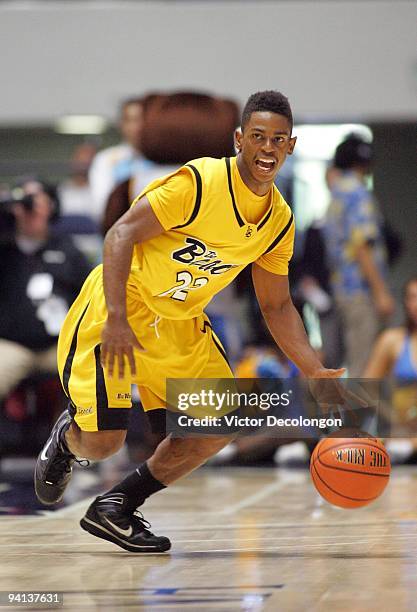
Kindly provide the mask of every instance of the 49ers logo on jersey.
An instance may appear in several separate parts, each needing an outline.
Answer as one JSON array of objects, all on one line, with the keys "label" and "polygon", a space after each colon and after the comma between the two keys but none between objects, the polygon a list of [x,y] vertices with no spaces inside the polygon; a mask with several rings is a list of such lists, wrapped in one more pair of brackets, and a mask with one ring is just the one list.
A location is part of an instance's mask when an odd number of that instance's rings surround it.
[{"label": "49ers logo on jersey", "polygon": [[225,264],[218,257],[216,251],[209,250],[205,244],[195,238],[187,237],[185,240],[187,246],[176,250],[172,254],[172,259],[181,263],[196,267],[200,270],[206,271],[213,275],[217,274],[221,274],[232,268],[237,267],[237,264]]}]

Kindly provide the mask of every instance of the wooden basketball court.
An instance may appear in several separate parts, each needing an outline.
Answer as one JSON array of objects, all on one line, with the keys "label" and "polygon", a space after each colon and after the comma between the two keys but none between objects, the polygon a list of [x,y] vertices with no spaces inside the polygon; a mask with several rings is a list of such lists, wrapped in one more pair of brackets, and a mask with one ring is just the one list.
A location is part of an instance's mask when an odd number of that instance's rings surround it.
[{"label": "wooden basketball court", "polygon": [[367,508],[351,511],[335,508],[322,501],[312,486],[307,470],[204,468],[152,498],[146,504],[146,514],[155,532],[168,535],[174,544],[170,553],[158,555],[133,555],[82,531],[78,522],[92,497],[56,511],[45,511],[35,517],[0,516],[1,565],[0,590],[60,591],[64,593],[64,610],[153,610],[157,611],[178,610],[355,611],[417,611],[417,471],[413,467],[394,468],[390,484],[381,498]]}]

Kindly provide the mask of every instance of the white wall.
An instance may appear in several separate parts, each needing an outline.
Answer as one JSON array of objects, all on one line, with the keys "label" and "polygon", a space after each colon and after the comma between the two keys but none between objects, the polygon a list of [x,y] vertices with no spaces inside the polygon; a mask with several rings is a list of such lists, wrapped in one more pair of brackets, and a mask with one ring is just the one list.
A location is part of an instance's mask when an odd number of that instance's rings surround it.
[{"label": "white wall", "polygon": [[112,117],[120,97],[156,89],[197,88],[235,97],[242,101],[253,91],[266,88],[280,89],[289,96],[298,118],[409,119],[417,116],[417,40],[416,36],[417,2],[366,0],[362,2],[322,1],[258,2],[147,2],[107,4],[50,2],[44,4],[11,2],[0,4],[0,72],[1,76],[0,123],[46,122],[64,113],[97,113]]}]

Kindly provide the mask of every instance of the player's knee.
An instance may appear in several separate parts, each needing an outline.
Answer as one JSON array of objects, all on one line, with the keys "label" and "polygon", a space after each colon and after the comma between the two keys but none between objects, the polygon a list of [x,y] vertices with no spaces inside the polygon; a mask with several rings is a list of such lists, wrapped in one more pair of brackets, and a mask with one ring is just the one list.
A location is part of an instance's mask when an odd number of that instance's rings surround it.
[{"label": "player's knee", "polygon": [[87,459],[96,460],[101,460],[111,456],[117,452],[123,446],[126,436],[126,430],[115,430],[113,431],[82,432],[82,445],[85,456]]}]

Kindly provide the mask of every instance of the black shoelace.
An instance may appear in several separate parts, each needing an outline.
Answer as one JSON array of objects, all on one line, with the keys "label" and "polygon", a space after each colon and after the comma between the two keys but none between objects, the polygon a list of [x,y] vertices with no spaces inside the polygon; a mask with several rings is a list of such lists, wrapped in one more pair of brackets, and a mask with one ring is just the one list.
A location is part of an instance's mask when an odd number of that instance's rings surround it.
[{"label": "black shoelace", "polygon": [[140,525],[141,529],[141,531],[146,533],[150,535],[154,535],[150,532],[151,523],[145,519],[141,511],[137,510],[136,510],[130,518],[134,525]]},{"label": "black shoelace", "polygon": [[103,496],[99,502],[101,507],[105,511],[107,510],[108,514],[120,527],[125,529],[132,525],[142,533],[152,536],[153,534],[149,529],[151,526],[150,522],[145,519],[141,511],[140,512],[137,508],[133,513],[126,510],[126,508],[121,505],[116,506],[114,503],[114,498],[117,494],[109,494],[109,496]]},{"label": "black shoelace", "polygon": [[55,457],[50,466],[47,473],[47,479],[53,482],[59,481],[65,473],[70,473],[74,462],[78,464],[83,467],[87,467],[91,464],[88,459],[78,459],[70,453],[67,453],[61,449],[61,453]]}]

